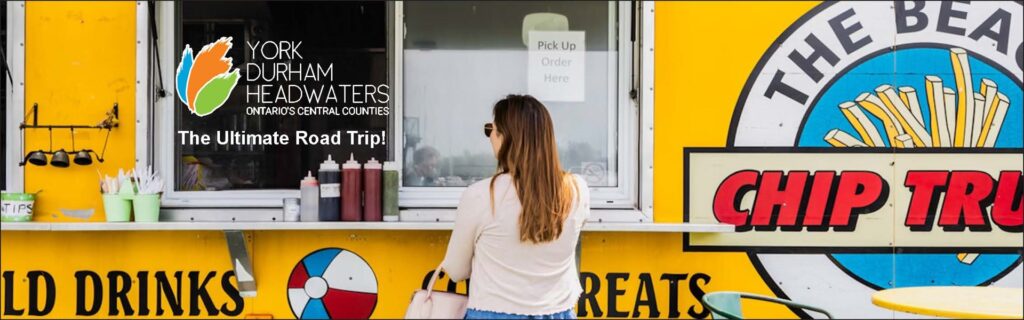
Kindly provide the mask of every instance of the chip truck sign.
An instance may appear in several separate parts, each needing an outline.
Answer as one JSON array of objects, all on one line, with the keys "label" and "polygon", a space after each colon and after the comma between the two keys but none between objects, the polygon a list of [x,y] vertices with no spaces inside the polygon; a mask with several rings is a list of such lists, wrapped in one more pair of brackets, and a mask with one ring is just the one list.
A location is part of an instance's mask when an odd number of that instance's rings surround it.
[{"label": "chip truck sign", "polygon": [[746,250],[751,247],[797,247],[822,251],[892,251],[893,246],[919,251],[953,250],[1016,251],[1021,245],[1021,164],[1024,160],[1020,149],[981,150],[970,152],[903,151],[882,155],[869,149],[801,149],[797,152],[782,148],[710,148],[706,149],[687,149],[685,162],[688,181],[688,212],[694,213],[692,220],[735,224],[738,232],[698,238],[689,243],[689,249],[722,250]]}]

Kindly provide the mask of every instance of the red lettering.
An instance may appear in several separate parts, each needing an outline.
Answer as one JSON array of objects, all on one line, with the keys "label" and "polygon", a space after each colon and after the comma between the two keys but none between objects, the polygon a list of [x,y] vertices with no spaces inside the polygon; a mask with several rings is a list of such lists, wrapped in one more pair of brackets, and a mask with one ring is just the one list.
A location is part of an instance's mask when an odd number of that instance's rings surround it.
[{"label": "red lettering", "polygon": [[839,184],[837,188],[832,213],[829,223],[836,231],[852,231],[856,224],[857,214],[873,212],[880,208],[888,197],[888,184],[877,173],[862,171],[847,171],[840,174]]},{"label": "red lettering", "polygon": [[[715,193],[712,205],[713,214],[719,222],[735,225],[740,232],[753,230],[766,231],[780,229],[784,231],[835,231],[854,231],[860,215],[878,211],[889,199],[890,185],[877,171],[847,171],[839,173],[832,171],[771,171],[741,170],[733,173],[722,181]],[[937,225],[947,232],[970,231],[991,231],[993,223],[1005,232],[1024,233],[1024,170],[1001,171],[997,178],[983,171],[969,171],[911,170],[906,173],[903,183],[910,193],[909,197],[894,200],[908,202],[903,224],[912,231],[928,232]],[[754,192],[754,199],[749,208],[744,208],[740,203],[749,192]]]},{"label": "red lettering", "polygon": [[905,221],[905,225],[914,230],[926,231],[931,229],[940,196],[943,188],[946,184],[949,173],[945,171],[909,171],[906,176],[905,184],[912,192]]},{"label": "red lettering", "polygon": [[1009,232],[1021,232],[1024,221],[1024,183],[1022,183],[1022,171],[1004,171],[1000,173],[998,185],[995,195],[991,214],[993,222],[1002,229]]},{"label": "red lettering", "polygon": [[976,171],[960,171],[952,173],[947,190],[938,224],[948,231],[962,230],[966,226],[981,230],[990,229],[986,220],[986,208],[990,202],[986,203],[993,188],[993,180],[987,173]]},{"label": "red lettering", "polygon": [[[778,207],[777,224],[783,226],[792,226],[796,224],[802,198],[808,176],[808,171],[794,171],[785,175],[780,171],[767,171],[762,173],[762,176],[754,203],[751,223],[755,226],[774,226],[771,221],[773,216],[776,216],[775,211]],[[783,176],[785,178],[783,186]]]},{"label": "red lettering", "polygon": [[745,170],[733,173],[722,182],[718,188],[714,197],[713,206],[713,211],[716,218],[719,222],[741,226],[747,226],[749,218],[748,210],[739,209],[739,203],[745,193],[756,188],[759,174],[759,172],[751,170]]},{"label": "red lettering", "polygon": [[835,171],[822,171],[815,172],[810,192],[808,196],[807,203],[802,223],[806,226],[810,227],[815,226],[823,226],[823,219],[824,215],[831,191],[835,175]]}]

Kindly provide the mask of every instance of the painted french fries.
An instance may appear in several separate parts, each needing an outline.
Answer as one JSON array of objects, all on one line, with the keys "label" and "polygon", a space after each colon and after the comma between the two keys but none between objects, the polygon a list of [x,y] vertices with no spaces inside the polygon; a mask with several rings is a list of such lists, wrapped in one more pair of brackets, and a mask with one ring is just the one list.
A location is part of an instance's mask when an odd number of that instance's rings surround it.
[{"label": "painted french fries", "polygon": [[881,120],[891,146],[896,142],[895,137],[904,133],[901,126],[900,126],[895,118],[884,105],[879,98],[869,93],[864,92],[855,99],[856,103],[862,107],[877,118]]},{"label": "painted french fries", "polygon": [[981,126],[984,120],[983,118],[985,114],[983,109],[985,104],[985,97],[981,93],[975,92],[974,95],[974,115],[972,125],[971,138],[968,143],[965,143],[965,147],[973,147],[977,145],[978,139],[981,132]]},{"label": "painted french fries", "polygon": [[865,147],[866,145],[862,142],[851,135],[841,130],[837,129],[832,129],[825,137],[825,141],[834,147]]},{"label": "painted french fries", "polygon": [[920,107],[916,90],[912,87],[907,86],[899,87],[899,96],[905,107],[909,109],[916,119],[919,124],[924,125],[923,115]]},{"label": "painted french fries", "polygon": [[976,260],[979,255],[978,253],[958,253],[957,255],[957,259],[962,263],[970,265],[971,264]]},{"label": "painted french fries", "polygon": [[997,96],[998,103],[989,113],[983,125],[983,130],[979,140],[984,142],[979,147],[993,148],[1003,123],[1010,104],[1007,97],[1003,93],[998,93]]},{"label": "painted french fries", "polygon": [[[885,140],[893,148],[938,147],[994,147],[1011,102],[998,88],[995,82],[989,79],[982,79],[979,92],[975,92],[967,52],[960,48],[952,48],[950,53],[956,89],[945,87],[941,78],[933,75],[926,76],[924,80],[927,109],[927,114],[923,114],[916,89],[906,86],[895,89],[890,85],[884,84],[875,88],[874,94],[866,92],[859,95],[854,102],[844,102],[838,105],[841,112],[854,129],[861,139],[839,129],[834,129],[825,134],[824,141],[835,147],[885,147]],[[979,257],[978,253],[958,253],[957,260],[965,264],[971,264]],[[883,123],[884,134],[878,129],[867,115],[865,110]],[[928,128],[925,127],[925,116],[928,120]]]},{"label": "painted french fries", "polygon": [[971,134],[974,115],[974,99],[973,84],[971,76],[968,57],[965,50],[960,48],[954,48],[950,50],[953,69],[957,90],[957,115],[954,142],[954,147],[961,147],[968,146]]},{"label": "painted french fries", "polygon": [[843,102],[839,107],[842,113],[853,126],[857,133],[862,137],[865,137],[863,143],[872,147],[884,147],[885,145],[884,140],[874,125],[862,109],[852,102]]},{"label": "painted french fries", "polygon": [[913,148],[914,146],[914,139],[911,135],[907,134],[906,134],[901,135],[896,137],[896,142],[895,147],[900,148]]},{"label": "painted french fries", "polygon": [[948,87],[943,87],[943,98],[945,99],[945,103],[948,129],[950,137],[950,145],[944,145],[944,147],[951,147],[955,136],[956,116],[957,111],[956,110],[956,92],[952,89]]},{"label": "painted french fries", "polygon": [[933,146],[940,146],[947,147],[951,145],[949,129],[948,129],[946,109],[941,78],[934,76],[926,76],[926,95],[929,111],[929,117],[931,125],[931,137]]},{"label": "painted french fries", "polygon": [[[922,106],[918,90],[909,86],[896,87],[886,84],[880,85],[871,92],[860,93],[853,101],[841,102],[838,107],[843,115],[853,128],[854,132],[847,132],[837,129],[828,132],[824,138],[829,144],[838,147],[862,146],[873,147],[889,147],[895,148],[948,147],[994,147],[1011,101],[999,91],[995,82],[989,79],[981,79],[978,91],[974,89],[967,51],[954,47],[950,52],[955,88],[945,87],[941,77],[929,75],[924,78],[924,102],[928,105]],[[868,115],[872,116],[883,125],[879,128]]]},{"label": "painted french fries", "polygon": [[912,113],[903,103],[893,88],[888,85],[883,85],[876,88],[875,90],[882,102],[902,127],[906,133],[910,135],[915,146],[931,147],[930,136],[923,126]]}]

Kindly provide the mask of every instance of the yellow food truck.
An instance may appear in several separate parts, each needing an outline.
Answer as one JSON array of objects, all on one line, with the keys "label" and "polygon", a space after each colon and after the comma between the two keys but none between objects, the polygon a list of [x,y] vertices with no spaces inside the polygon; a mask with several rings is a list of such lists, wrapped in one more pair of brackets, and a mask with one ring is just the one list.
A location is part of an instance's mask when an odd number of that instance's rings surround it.
[{"label": "yellow food truck", "polygon": [[[479,134],[495,102],[510,92],[534,95],[550,108],[563,167],[588,181],[593,209],[577,248],[581,296],[575,310],[577,317],[711,318],[702,298],[713,292],[736,291],[786,299],[819,307],[839,318],[900,318],[914,316],[874,305],[872,294],[884,289],[923,286],[1021,287],[1024,119],[1022,90],[1024,13],[1020,2],[914,1],[841,2],[433,1],[388,2],[270,1],[11,1],[0,4],[3,32],[3,221],[0,225],[0,315],[4,318],[402,318],[414,290],[425,286],[445,252],[461,191],[496,172],[489,143]],[[744,303],[743,315],[755,318],[809,318],[823,315],[774,304]],[[349,196],[349,169],[369,176],[383,162],[384,181]],[[443,274],[434,289],[466,294],[467,282],[451,282]],[[366,209],[348,217],[345,206]]]}]

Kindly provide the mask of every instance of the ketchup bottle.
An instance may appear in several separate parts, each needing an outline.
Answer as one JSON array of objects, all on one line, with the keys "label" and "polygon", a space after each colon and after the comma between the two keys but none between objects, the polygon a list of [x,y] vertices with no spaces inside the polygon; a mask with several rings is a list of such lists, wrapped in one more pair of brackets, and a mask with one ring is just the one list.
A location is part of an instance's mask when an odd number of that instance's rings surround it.
[{"label": "ketchup bottle", "polygon": [[363,198],[361,194],[362,190],[361,184],[362,180],[361,172],[363,167],[354,159],[354,154],[350,154],[350,159],[342,165],[342,190],[341,221],[361,221],[362,216],[361,203]]},{"label": "ketchup bottle", "polygon": [[382,176],[382,164],[372,157],[364,166],[363,175],[364,175],[363,194],[364,200],[363,221],[383,221],[381,206]]}]

